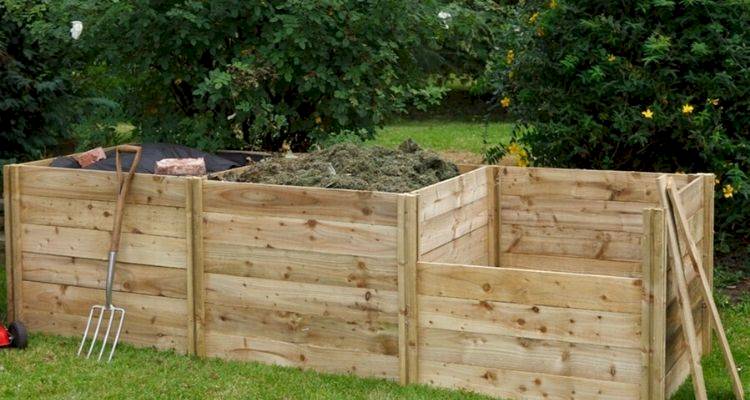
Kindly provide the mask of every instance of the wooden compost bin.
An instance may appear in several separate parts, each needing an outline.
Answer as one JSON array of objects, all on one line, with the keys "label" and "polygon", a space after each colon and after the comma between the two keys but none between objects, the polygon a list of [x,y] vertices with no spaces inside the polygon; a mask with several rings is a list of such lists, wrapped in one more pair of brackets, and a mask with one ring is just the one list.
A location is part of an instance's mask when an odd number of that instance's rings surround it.
[{"label": "wooden compost bin", "polygon": [[[660,207],[655,173],[500,167],[465,168],[463,175],[408,194],[398,194],[254,184],[137,174],[131,189],[115,283],[114,303],[127,309],[123,341],[209,357],[253,361],[463,389],[516,399],[662,399],[674,392],[689,374],[677,305],[668,277],[665,213]],[[4,168],[10,317],[24,320],[31,330],[80,337],[90,305],[102,302],[108,242],[114,203],[115,173],[51,168],[47,160]],[[707,270],[712,270],[713,175],[674,175]],[[695,302],[694,311],[703,354],[710,350],[708,319],[701,302]],[[696,300],[699,281],[691,268],[687,277]]]}]

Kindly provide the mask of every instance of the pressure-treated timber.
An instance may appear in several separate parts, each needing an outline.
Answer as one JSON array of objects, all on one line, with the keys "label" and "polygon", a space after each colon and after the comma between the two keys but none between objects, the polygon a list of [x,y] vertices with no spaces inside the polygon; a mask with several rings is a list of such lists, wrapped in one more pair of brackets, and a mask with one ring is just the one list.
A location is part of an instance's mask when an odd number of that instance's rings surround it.
[{"label": "pressure-treated timber", "polygon": [[14,264],[13,254],[12,227],[12,203],[11,199],[12,193],[12,186],[11,182],[12,176],[11,169],[11,165],[3,165],[3,185],[4,217],[5,263],[6,290],[7,296],[6,306],[7,308],[7,318],[9,324],[15,320],[15,305],[13,272],[12,268]]},{"label": "pressure-treated timber", "polygon": [[416,382],[418,375],[418,330],[417,273],[416,266],[419,252],[418,211],[417,197],[413,195],[404,195],[398,198],[399,217],[398,222],[398,230],[399,246],[397,250],[398,264],[399,316],[399,379],[402,384]]},{"label": "pressure-treated timber", "polygon": [[682,317],[682,330],[684,338],[688,345],[688,352],[687,352],[696,399],[701,400],[707,400],[707,395],[696,335],[695,326],[681,254],[680,248],[678,244],[677,231],[674,218],[667,194],[668,187],[673,184],[666,175],[658,178],[659,192],[662,206],[666,210],[667,220],[667,233],[669,253],[672,257],[672,272],[673,284],[677,289],[677,296],[679,300]]},{"label": "pressure-treated timber", "polygon": [[665,214],[663,209],[647,209],[643,211],[644,224],[643,261],[644,294],[641,321],[641,337],[644,354],[644,374],[641,384],[641,399],[664,400],[666,392],[666,345],[667,269],[666,226]]},{"label": "pressure-treated timber", "polygon": [[725,362],[727,370],[731,378],[732,388],[736,398],[739,400],[744,400],[744,393],[735,362],[731,352],[724,328],[719,315],[718,309],[714,301],[712,291],[705,271],[704,271],[702,258],[698,255],[698,251],[690,234],[690,228],[685,217],[687,210],[683,209],[681,198],[672,185],[668,189],[669,197],[672,205],[672,209],[677,227],[678,234],[687,245],[688,252],[694,268],[697,270],[701,290],[701,294],[704,300],[708,305],[709,314],[711,318],[710,324],[714,327],[718,337],[720,346]]},{"label": "pressure-treated timber", "polygon": [[191,285],[191,291],[192,301],[188,301],[188,306],[192,313],[194,325],[192,333],[193,339],[192,347],[196,356],[206,357],[205,328],[205,291],[204,252],[203,217],[204,203],[203,188],[204,180],[193,178],[189,180],[188,192],[191,215],[190,220],[190,230],[192,234],[192,240],[190,253],[192,257],[190,261],[192,270],[188,280]]},{"label": "pressure-treated timber", "polygon": [[[713,257],[714,251],[714,211],[715,181],[716,179],[714,174],[700,174],[703,184],[703,206],[702,210],[703,222],[703,236],[700,238],[704,269],[708,278],[709,288],[713,289],[713,277],[714,261]],[[703,353],[708,355],[711,351],[711,332],[712,324],[708,315],[708,311],[706,308],[703,318],[710,322],[705,325],[703,335]],[[681,196],[683,199],[687,196]]]},{"label": "pressure-treated timber", "polygon": [[12,320],[23,320],[22,298],[23,294],[23,272],[22,249],[26,239],[25,235],[22,231],[21,216],[21,202],[20,165],[11,165],[11,191],[10,195],[11,211],[11,233],[10,237],[11,245],[12,265],[11,270],[12,274],[13,296],[13,306],[14,314]]}]

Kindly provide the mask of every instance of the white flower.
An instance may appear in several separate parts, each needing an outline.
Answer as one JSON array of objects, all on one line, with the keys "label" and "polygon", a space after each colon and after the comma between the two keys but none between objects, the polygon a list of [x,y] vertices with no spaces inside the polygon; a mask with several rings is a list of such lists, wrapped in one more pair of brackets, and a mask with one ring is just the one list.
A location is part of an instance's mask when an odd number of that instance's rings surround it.
[{"label": "white flower", "polygon": [[438,13],[438,18],[442,19],[440,20],[445,20],[451,18],[452,16],[451,14],[445,11],[442,11]]},{"label": "white flower", "polygon": [[77,40],[80,36],[82,32],[83,28],[83,25],[81,21],[72,21],[72,26],[70,30],[71,36],[74,40]]}]

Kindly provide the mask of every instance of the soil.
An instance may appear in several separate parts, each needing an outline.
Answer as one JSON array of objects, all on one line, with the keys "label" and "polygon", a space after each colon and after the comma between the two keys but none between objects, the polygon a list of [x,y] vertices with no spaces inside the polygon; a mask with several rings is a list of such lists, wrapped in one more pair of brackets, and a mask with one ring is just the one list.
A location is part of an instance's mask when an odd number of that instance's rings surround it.
[{"label": "soil", "polygon": [[720,290],[728,296],[732,304],[738,304],[750,294],[750,277],[742,280],[735,284],[730,284]]},{"label": "soil", "polygon": [[338,144],[319,151],[297,155],[295,159],[282,156],[266,158],[235,174],[230,173],[220,177],[223,181],[231,181],[331,188],[406,193],[457,176],[458,172],[456,165],[444,159],[436,153],[422,149],[410,139],[402,143],[397,150],[380,147],[364,147],[349,143]]}]

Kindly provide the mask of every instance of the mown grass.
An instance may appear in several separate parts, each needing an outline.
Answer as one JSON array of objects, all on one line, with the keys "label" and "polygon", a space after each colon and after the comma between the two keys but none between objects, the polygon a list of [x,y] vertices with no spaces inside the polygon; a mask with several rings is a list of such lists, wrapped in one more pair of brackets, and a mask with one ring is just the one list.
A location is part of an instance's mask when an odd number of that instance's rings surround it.
[{"label": "mown grass", "polygon": [[511,135],[512,124],[496,122],[486,124],[479,122],[471,122],[431,120],[423,121],[404,121],[389,125],[378,131],[377,136],[368,143],[381,145],[387,147],[396,147],[406,139],[411,138],[424,148],[441,151],[461,151],[481,154],[484,149],[483,137],[486,129],[487,141],[490,145],[507,142]]}]

